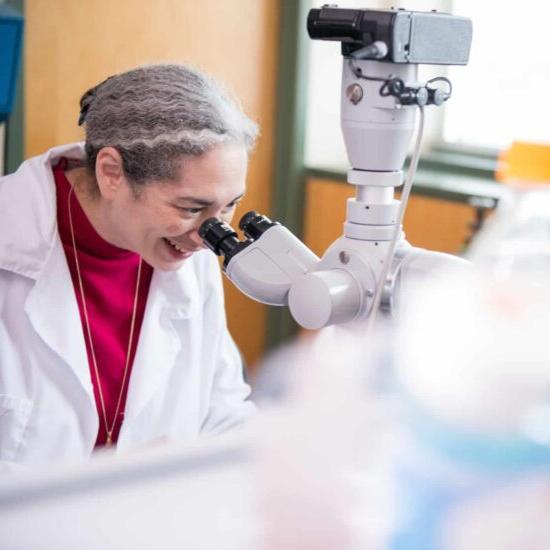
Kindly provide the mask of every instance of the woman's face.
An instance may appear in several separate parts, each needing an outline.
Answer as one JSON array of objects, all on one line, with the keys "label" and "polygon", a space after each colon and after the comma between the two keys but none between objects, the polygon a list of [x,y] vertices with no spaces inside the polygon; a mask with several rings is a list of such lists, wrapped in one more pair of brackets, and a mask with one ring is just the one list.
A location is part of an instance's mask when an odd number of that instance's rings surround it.
[{"label": "woman's face", "polygon": [[235,207],[244,195],[247,166],[247,153],[243,144],[220,144],[198,157],[189,156],[182,160],[179,178],[174,182],[152,182],[144,185],[136,197],[128,183],[124,184],[111,202],[108,219],[117,245],[140,254],[144,260],[155,268],[166,271],[178,269],[186,259],[204,247],[197,228],[209,217],[218,217],[229,223],[234,215]]}]

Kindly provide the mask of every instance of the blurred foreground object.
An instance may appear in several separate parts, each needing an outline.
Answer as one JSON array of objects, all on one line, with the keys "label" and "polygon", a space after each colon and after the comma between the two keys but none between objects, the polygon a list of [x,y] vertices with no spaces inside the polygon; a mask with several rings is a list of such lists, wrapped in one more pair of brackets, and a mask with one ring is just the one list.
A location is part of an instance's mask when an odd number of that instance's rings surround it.
[{"label": "blurred foreground object", "polygon": [[550,538],[549,505],[550,481],[550,347],[547,340],[550,320],[550,185],[515,189],[500,203],[496,214],[473,245],[470,257],[476,269],[459,277],[444,274],[419,284],[416,293],[411,291],[399,332],[397,379],[403,405],[402,423],[408,435],[408,441],[396,463],[394,476],[399,517],[390,547],[394,550],[417,549],[462,549],[547,548]]},{"label": "blurred foreground object", "polygon": [[[508,190],[494,217],[476,239],[470,253],[471,269],[419,273],[410,279],[396,326],[376,334],[335,327],[294,357],[286,353],[270,371],[287,370],[286,401],[273,418],[273,425],[259,435],[266,451],[259,454],[258,490],[265,504],[259,514],[270,535],[265,548],[361,548],[395,550],[454,550],[520,548],[546,548],[550,536],[548,495],[550,491],[550,348],[547,337],[550,321],[550,187],[536,186]],[[282,391],[263,392],[281,397]]]},{"label": "blurred foreground object", "polygon": [[[363,330],[358,332],[333,327],[281,351],[271,358],[263,385],[270,386],[273,379],[280,391],[262,393],[269,399],[277,398],[276,404],[264,409],[256,439],[255,485],[258,501],[257,515],[263,537],[260,550],[298,549],[303,550],[337,550],[383,549],[392,525],[391,486],[388,467],[391,463],[389,452],[394,435],[390,414],[391,406],[386,400],[387,393],[381,390],[384,383],[384,366],[381,360],[382,350],[375,342],[388,342],[392,335],[372,332],[367,345]],[[272,376],[277,368],[284,368],[287,380],[281,387],[279,375]]]}]

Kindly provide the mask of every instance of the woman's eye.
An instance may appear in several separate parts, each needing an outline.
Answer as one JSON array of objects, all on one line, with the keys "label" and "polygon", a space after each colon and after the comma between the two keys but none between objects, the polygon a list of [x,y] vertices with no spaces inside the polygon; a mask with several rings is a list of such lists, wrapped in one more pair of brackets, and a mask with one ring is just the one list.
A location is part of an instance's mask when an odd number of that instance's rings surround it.
[{"label": "woman's eye", "polygon": [[194,207],[196,208],[190,207],[179,207],[180,210],[186,214],[192,215],[196,215],[202,212],[204,208],[200,207]]},{"label": "woman's eye", "polygon": [[226,206],[222,212],[222,213],[226,213],[232,210],[236,207],[238,203],[236,202],[234,203],[232,203]]},{"label": "woman's eye", "polygon": [[[205,211],[207,207],[185,207],[177,206],[178,210],[184,214],[190,216],[195,216]],[[238,204],[238,202],[227,204],[221,212],[221,214],[227,214],[232,212]]]}]

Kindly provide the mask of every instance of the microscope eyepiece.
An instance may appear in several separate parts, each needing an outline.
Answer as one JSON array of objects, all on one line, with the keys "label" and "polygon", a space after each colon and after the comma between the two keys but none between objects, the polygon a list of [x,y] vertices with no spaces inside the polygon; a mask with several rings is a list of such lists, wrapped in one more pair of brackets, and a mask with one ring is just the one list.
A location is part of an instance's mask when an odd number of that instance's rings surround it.
[{"label": "microscope eyepiece", "polygon": [[241,218],[239,225],[240,229],[244,232],[246,239],[241,241],[233,228],[218,218],[210,218],[204,221],[198,230],[199,235],[207,247],[217,255],[224,257],[224,270],[235,255],[242,251],[256,240],[269,228],[279,224],[270,220],[269,218],[254,211],[250,211]]},{"label": "microscope eyepiece", "polygon": [[[217,218],[213,217],[209,218],[202,223],[198,230],[199,236],[203,239],[207,238],[211,231],[219,230],[219,225],[226,225],[222,221]],[[229,230],[234,231],[228,225],[227,227]]]},{"label": "microscope eyepiece", "polygon": [[198,231],[199,235],[208,248],[213,251],[216,255],[224,257],[224,266],[225,268],[233,256],[248,246],[251,241],[240,241],[237,234],[233,228],[218,218],[209,218],[199,227]]},{"label": "microscope eyepiece", "polygon": [[258,239],[267,229],[276,225],[279,225],[278,222],[273,222],[267,217],[254,211],[250,211],[242,217],[239,223],[239,227],[244,233],[247,238],[254,240]]},{"label": "microscope eyepiece", "polygon": [[209,218],[201,225],[198,231],[199,235],[207,246],[217,255],[224,255],[240,242],[236,233],[232,227],[217,218]]}]

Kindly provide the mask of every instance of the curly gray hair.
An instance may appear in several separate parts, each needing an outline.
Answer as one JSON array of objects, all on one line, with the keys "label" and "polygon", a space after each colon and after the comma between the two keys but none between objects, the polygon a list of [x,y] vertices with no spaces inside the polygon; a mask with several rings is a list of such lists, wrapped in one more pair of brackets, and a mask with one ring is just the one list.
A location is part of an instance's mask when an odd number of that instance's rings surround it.
[{"label": "curly gray hair", "polygon": [[124,173],[132,184],[144,184],[154,180],[171,181],[177,178],[182,155],[199,156],[217,144],[227,142],[243,143],[249,152],[254,145],[258,132],[258,126],[245,115],[238,104],[217,82],[196,70],[183,65],[167,64],[140,67],[111,77],[86,92],[80,100],[80,114],[79,125],[85,123],[86,133],[85,147],[88,167],[94,174],[98,152],[104,147],[110,146],[116,148],[122,157]]}]

